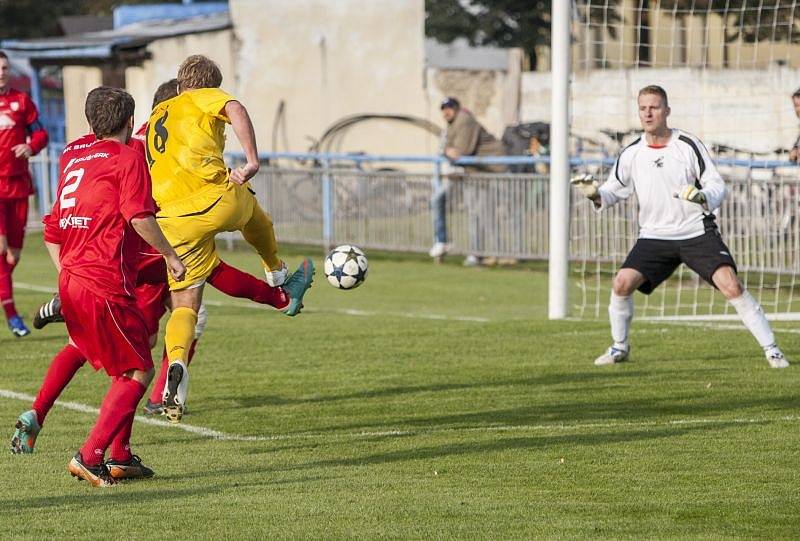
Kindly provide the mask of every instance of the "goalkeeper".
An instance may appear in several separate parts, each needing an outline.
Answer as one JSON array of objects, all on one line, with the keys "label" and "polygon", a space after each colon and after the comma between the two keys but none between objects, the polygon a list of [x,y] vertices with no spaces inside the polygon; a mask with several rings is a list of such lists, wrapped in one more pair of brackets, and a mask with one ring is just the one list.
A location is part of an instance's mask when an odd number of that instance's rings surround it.
[{"label": "goalkeeper", "polygon": [[721,292],[734,307],[745,325],[762,347],[769,365],[774,368],[784,368],[790,365],[776,344],[774,335],[761,307],[744,287],[738,278],[735,263],[716,226],[714,212],[721,204],[726,194],[726,187],[705,147],[696,137],[666,125],[670,111],[666,91],[658,86],[648,86],[641,89],[638,96],[638,114],[644,134],[621,151],[605,183],[600,187],[588,174],[573,178],[571,182],[601,210],[608,208],[636,193],[639,206],[639,237],[613,281],[609,310],[613,343],[594,363],[599,366],[624,361],[630,355],[629,330],[633,315],[633,291],[638,290],[647,295],[670,276],[680,264],[684,263]]}]

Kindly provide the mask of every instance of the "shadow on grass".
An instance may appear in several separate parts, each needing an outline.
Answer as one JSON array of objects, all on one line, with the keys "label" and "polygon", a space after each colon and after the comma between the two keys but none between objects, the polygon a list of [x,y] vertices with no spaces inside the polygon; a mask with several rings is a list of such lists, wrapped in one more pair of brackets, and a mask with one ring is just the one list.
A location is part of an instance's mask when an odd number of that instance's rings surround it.
[{"label": "shadow on grass", "polygon": [[421,393],[428,393],[457,390],[515,386],[543,386],[598,381],[622,380],[632,378],[640,379],[652,375],[641,371],[607,372],[594,371],[594,372],[564,374],[556,373],[529,378],[498,380],[486,380],[477,382],[457,383],[449,383],[388,387],[380,389],[368,389],[341,394],[293,398],[289,398],[272,395],[253,395],[240,397],[236,399],[240,406],[246,408],[255,408],[265,406],[311,404],[363,399],[384,398]]},{"label": "shadow on grass", "polygon": [[[143,504],[151,505],[163,501],[172,502],[184,498],[204,497],[221,493],[225,490],[235,488],[248,488],[311,483],[328,479],[316,476],[306,476],[294,479],[267,479],[257,482],[248,481],[238,482],[225,481],[218,484],[203,483],[201,487],[169,490],[163,489],[159,482],[147,481],[125,482],[118,486],[106,489],[94,489],[81,481],[72,494],[0,501],[0,512],[19,512],[25,510],[51,510],[55,507],[63,509],[72,507],[84,508],[96,505],[100,508],[124,507]],[[222,477],[229,480],[232,475],[241,475],[243,470],[210,470],[197,475],[159,476],[154,480],[161,481],[208,477]]]},{"label": "shadow on grass", "polygon": [[362,466],[419,460],[441,459],[445,457],[493,453],[520,450],[540,451],[552,447],[598,446],[639,441],[673,438],[697,432],[707,432],[711,430],[722,430],[735,424],[722,421],[720,423],[706,424],[702,426],[676,426],[644,430],[594,432],[587,434],[543,435],[501,438],[485,441],[410,448],[402,450],[370,454],[357,457],[314,461],[285,468],[275,468],[276,471],[303,469]]},{"label": "shadow on grass", "polygon": [[405,429],[457,428],[552,424],[630,423],[681,418],[708,417],[723,413],[730,416],[746,410],[744,415],[753,416],[751,409],[788,412],[796,410],[798,403],[797,396],[769,396],[745,399],[735,397],[729,400],[720,400],[701,393],[689,396],[636,399],[611,399],[605,396],[603,402],[587,400],[552,404],[537,404],[505,409],[476,411],[443,415],[394,419],[385,418],[371,423],[349,423],[313,428],[314,432],[325,432],[385,430],[390,427],[400,430]]}]

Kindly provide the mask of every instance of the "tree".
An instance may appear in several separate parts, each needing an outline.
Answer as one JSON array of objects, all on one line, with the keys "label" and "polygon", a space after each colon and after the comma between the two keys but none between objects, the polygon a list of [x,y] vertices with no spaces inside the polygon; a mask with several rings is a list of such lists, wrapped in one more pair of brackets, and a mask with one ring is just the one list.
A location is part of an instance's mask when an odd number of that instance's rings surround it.
[{"label": "tree", "polygon": [[550,43],[550,16],[551,4],[550,0],[426,0],[426,16],[425,31],[427,36],[434,38],[443,43],[450,43],[458,38],[466,38],[471,45],[492,45],[502,47],[521,47],[531,60],[532,68],[536,62],[536,46]]},{"label": "tree", "polygon": [[[550,46],[551,40],[551,0],[426,0],[426,20],[425,27],[426,35],[444,43],[450,43],[458,38],[465,38],[472,45],[491,45],[501,47],[518,47],[523,49],[530,59],[532,69],[535,69],[537,61],[536,47],[542,45]],[[620,22],[616,0],[612,0],[604,5],[596,6],[587,14],[593,21]],[[614,27],[609,27],[609,33],[616,36]],[[583,16],[579,11],[576,16]]]},{"label": "tree", "polygon": [[[0,39],[20,39],[44,37],[61,35],[58,18],[62,16],[69,15],[111,15],[114,8],[122,3],[129,4],[152,3],[152,0],[127,0],[123,2],[116,0],[0,0],[0,21],[4,21],[0,28]],[[180,3],[180,0],[165,0],[171,3]]]}]

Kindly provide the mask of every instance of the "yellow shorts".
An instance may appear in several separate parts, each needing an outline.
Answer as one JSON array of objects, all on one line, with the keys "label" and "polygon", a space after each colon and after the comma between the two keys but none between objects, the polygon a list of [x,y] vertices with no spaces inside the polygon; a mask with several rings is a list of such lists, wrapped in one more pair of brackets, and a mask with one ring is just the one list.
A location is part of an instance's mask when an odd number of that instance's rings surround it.
[{"label": "yellow shorts", "polygon": [[253,217],[254,212],[263,213],[248,184],[240,185],[227,183],[216,190],[205,192],[197,197],[171,204],[157,213],[157,221],[164,235],[188,269],[184,281],[177,282],[169,275],[170,290],[180,290],[200,285],[211,273],[220,262],[215,245],[215,236],[220,232],[241,230]]}]

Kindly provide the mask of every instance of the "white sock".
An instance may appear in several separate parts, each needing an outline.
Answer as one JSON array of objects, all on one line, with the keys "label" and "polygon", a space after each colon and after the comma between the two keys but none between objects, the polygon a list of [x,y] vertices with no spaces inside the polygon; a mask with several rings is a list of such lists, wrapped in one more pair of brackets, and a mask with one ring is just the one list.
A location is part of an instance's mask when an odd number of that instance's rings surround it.
[{"label": "white sock", "polygon": [[730,300],[744,324],[756,339],[763,349],[767,349],[775,344],[775,338],[770,326],[761,307],[746,289],[741,296]]},{"label": "white sock", "polygon": [[633,300],[631,296],[618,296],[612,291],[608,310],[611,328],[611,333],[615,348],[628,350],[628,335],[631,322],[633,315]]}]

